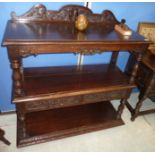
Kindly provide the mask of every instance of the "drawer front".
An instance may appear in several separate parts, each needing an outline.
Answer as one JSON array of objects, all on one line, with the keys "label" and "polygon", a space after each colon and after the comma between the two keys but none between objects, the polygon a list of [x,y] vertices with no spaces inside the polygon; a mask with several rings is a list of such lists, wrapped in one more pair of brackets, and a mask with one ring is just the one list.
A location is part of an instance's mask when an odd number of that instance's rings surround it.
[{"label": "drawer front", "polygon": [[45,110],[53,109],[57,108],[61,108],[66,107],[79,105],[84,104],[93,103],[97,102],[110,100],[117,99],[125,98],[127,93],[129,95],[131,94],[126,92],[128,91],[122,90],[120,90],[118,91],[114,91],[101,93],[97,93],[82,95],[69,97],[65,97],[56,99],[46,100],[35,101],[27,102],[24,103],[26,108],[26,111],[29,112]]},{"label": "drawer front", "polygon": [[[125,91],[118,90],[120,91],[114,91],[103,93],[99,93],[84,95],[83,102],[86,103],[93,103],[95,102],[106,101],[110,100],[119,99],[126,97],[127,92],[124,90]],[[129,94],[130,96],[130,93]]]},{"label": "drawer front", "polygon": [[37,111],[44,110],[53,109],[61,107],[65,107],[73,105],[79,105],[82,101],[82,96],[77,96],[75,97],[65,97],[56,99],[46,100],[34,101],[26,103],[25,102],[26,108],[26,110],[29,111]]}]

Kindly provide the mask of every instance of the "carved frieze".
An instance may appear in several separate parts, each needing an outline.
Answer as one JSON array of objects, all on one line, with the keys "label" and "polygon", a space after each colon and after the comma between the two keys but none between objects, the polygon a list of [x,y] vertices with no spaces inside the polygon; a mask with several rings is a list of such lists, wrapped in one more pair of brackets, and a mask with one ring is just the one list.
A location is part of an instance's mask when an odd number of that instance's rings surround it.
[{"label": "carved frieze", "polygon": [[43,100],[39,101],[35,101],[29,102],[25,104],[27,112],[28,111],[32,111],[43,110],[52,109],[60,107],[66,107],[72,105],[79,105],[82,101],[82,96],[77,96],[75,97],[67,97],[55,99]]},{"label": "carved frieze", "polygon": [[106,92],[102,93],[102,92],[90,94],[75,96],[66,97],[54,99],[41,100],[37,101],[28,102],[24,102],[25,104],[26,110],[27,112],[36,111],[52,109],[63,107],[75,106],[78,105],[91,103],[103,101],[107,100],[111,100],[117,98],[123,98],[126,94],[125,90],[123,93],[120,89],[120,91],[115,91],[115,93],[111,92],[105,93]]}]

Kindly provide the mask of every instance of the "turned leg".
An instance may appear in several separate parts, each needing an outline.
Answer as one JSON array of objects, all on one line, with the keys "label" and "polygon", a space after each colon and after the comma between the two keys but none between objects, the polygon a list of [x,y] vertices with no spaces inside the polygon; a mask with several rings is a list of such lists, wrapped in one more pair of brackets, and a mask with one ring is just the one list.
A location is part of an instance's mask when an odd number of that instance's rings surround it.
[{"label": "turned leg", "polygon": [[17,118],[20,124],[21,132],[22,130],[21,137],[24,138],[26,137],[26,127],[25,118],[25,114],[19,112],[18,114],[17,112]]},{"label": "turned leg", "polygon": [[121,116],[125,106],[127,99],[125,98],[123,99],[121,99],[120,104],[118,108],[116,119],[121,119]]},{"label": "turned leg", "polygon": [[131,122],[132,120],[133,122],[138,115],[143,102],[146,98],[145,94],[144,96],[141,96],[140,94],[139,99],[139,100],[137,104],[136,103],[136,107],[131,118]]},{"label": "turned leg", "polygon": [[134,65],[136,61],[136,56],[134,54],[130,54],[128,61],[125,68],[125,73],[130,76],[132,72]]},{"label": "turned leg", "polygon": [[13,86],[15,93],[16,96],[23,96],[24,95],[22,81],[23,83],[22,70],[22,64],[20,59],[16,59],[18,60],[13,60],[12,59],[11,64],[13,71],[13,77],[12,75],[13,81]]},{"label": "turned leg", "polygon": [[6,138],[5,140],[4,134],[5,136],[5,132],[0,128],[0,140],[4,142],[6,145],[10,145],[10,143]]},{"label": "turned leg", "polygon": [[129,83],[134,83],[135,81],[135,80],[139,66],[140,63],[142,59],[142,53],[138,53],[137,60],[133,67],[132,74],[131,72],[131,77]]},{"label": "turned leg", "polygon": [[115,67],[117,62],[118,54],[119,56],[119,51],[113,51],[111,57],[109,68],[111,71],[111,68]]},{"label": "turned leg", "polygon": [[24,106],[22,105],[16,105],[17,113],[17,121],[19,121],[19,125],[21,133],[20,134],[21,138],[25,138],[27,136],[26,133],[26,113],[24,109]]},{"label": "turned leg", "polygon": [[[126,72],[130,75],[131,75],[129,82],[131,84],[135,83],[135,79],[138,71],[139,65],[142,59],[142,53],[138,53],[137,57],[136,55],[133,54],[135,53],[131,53],[131,55],[130,55],[128,63],[131,63],[131,65],[134,64],[131,74],[130,72],[131,68],[130,69],[128,65],[126,68]],[[127,107],[131,113],[132,116],[133,114],[133,110],[129,103],[127,101],[126,103]],[[133,58],[133,62],[132,60]]]},{"label": "turned leg", "polygon": [[149,93],[152,88],[153,85],[155,81],[155,74],[153,74],[150,78],[149,80],[148,78],[148,83],[146,88],[140,92],[138,104],[137,102],[136,107],[131,118],[131,119],[133,122],[138,115],[140,110],[140,109],[142,106],[143,101],[147,98]]},{"label": "turned leg", "polygon": [[112,54],[111,58],[110,63],[111,66],[115,66],[117,62],[118,54],[119,56],[119,51],[113,51]]},{"label": "turned leg", "polygon": [[[139,64],[142,58],[142,54],[140,53],[138,53],[137,60],[137,61],[134,66],[133,69],[132,74],[131,72],[131,77],[129,81],[130,84],[134,83],[137,73],[139,66]],[[120,103],[121,103],[118,108],[117,115],[117,119],[120,119],[124,108],[127,103],[127,100],[130,94],[131,94],[131,90],[129,91],[128,91],[125,98],[121,99]]]}]

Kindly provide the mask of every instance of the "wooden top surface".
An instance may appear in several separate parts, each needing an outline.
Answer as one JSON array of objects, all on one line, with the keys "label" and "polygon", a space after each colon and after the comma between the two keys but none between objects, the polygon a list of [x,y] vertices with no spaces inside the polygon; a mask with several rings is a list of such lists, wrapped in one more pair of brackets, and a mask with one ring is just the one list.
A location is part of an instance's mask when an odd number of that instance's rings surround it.
[{"label": "wooden top surface", "polygon": [[133,42],[148,43],[148,41],[145,41],[144,38],[135,32],[133,32],[132,36],[128,39],[126,39],[121,35],[113,30],[115,29],[109,25],[107,25],[100,23],[89,23],[89,25],[86,31],[84,32],[80,32],[76,30],[73,22],[54,22],[50,23],[46,22],[34,22],[24,23],[18,22],[8,21],[5,34],[4,36],[3,45],[9,45],[27,43],[29,42],[38,43],[44,44],[45,42],[49,42],[49,44],[53,42],[105,42]]},{"label": "wooden top surface", "polygon": [[[8,21],[3,41],[2,45],[17,45],[30,44],[28,43],[35,44],[51,44],[57,42],[71,42],[75,43],[79,42],[88,43],[94,42],[125,43],[131,42],[138,43],[144,43],[142,44],[148,43],[148,41],[144,41],[144,37],[143,37],[138,34],[134,32],[132,36],[127,39],[123,36],[119,34],[114,31],[114,26],[117,24],[124,23],[125,21],[119,22],[116,18],[114,14],[109,10],[105,10],[100,14],[96,14],[92,12],[89,8],[83,6],[75,5],[68,5],[64,6],[57,11],[53,10],[48,10],[43,4],[39,4],[34,6],[27,12],[21,16],[17,16],[15,12],[11,13],[12,20]],[[75,22],[79,14],[82,14],[86,16],[88,20],[88,29],[84,32],[80,32],[75,29]]]}]

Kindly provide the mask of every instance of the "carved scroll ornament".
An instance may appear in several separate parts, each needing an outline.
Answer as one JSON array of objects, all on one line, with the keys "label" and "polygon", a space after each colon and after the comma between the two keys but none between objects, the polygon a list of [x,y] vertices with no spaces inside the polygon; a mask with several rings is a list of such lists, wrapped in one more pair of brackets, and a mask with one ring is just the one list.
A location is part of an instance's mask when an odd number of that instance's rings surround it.
[{"label": "carved scroll ornament", "polygon": [[71,22],[75,21],[77,17],[79,14],[83,14],[87,16],[89,22],[96,22],[109,23],[113,25],[114,23],[114,25],[118,23],[119,23],[112,12],[108,10],[103,11],[101,14],[95,14],[88,8],[83,6],[75,5],[67,5],[61,8],[60,10],[56,11],[51,10],[47,10],[45,6],[41,4],[36,4],[38,5],[33,6],[29,11],[24,14],[20,16],[17,16],[15,12],[12,12],[11,15],[13,21],[23,22],[34,21],[64,21]]}]

